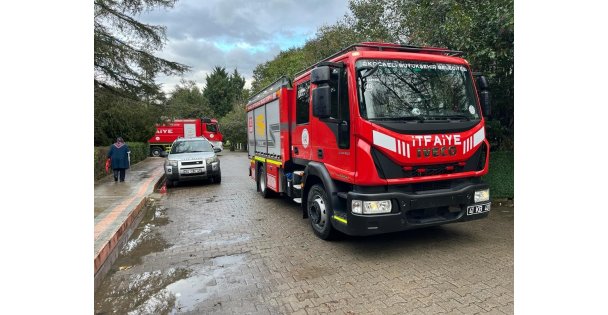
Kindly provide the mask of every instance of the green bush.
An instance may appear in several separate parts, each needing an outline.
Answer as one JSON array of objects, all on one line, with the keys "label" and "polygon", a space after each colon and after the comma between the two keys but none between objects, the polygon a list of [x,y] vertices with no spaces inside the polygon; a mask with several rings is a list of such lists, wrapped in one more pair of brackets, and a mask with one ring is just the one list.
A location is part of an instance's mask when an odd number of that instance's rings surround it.
[{"label": "green bush", "polygon": [[514,198],[514,155],[513,151],[497,151],[490,153],[490,158],[489,171],[487,175],[483,177],[484,181],[488,182],[490,186],[491,198]]},{"label": "green bush", "polygon": [[[94,147],[94,179],[97,180],[109,174],[105,173],[105,163],[107,158],[107,154],[109,150],[109,146],[105,146],[101,147]],[[130,159],[131,157],[131,166],[141,161],[146,159],[149,155],[149,147],[147,143],[135,142],[127,142],[128,145],[131,152]]]}]

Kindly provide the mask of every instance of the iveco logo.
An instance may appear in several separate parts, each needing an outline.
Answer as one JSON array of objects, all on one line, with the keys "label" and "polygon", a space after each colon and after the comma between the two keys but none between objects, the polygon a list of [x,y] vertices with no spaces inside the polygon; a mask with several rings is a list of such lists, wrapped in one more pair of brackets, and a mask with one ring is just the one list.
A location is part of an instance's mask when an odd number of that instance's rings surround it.
[{"label": "iveco logo", "polygon": [[457,151],[457,150],[456,146],[442,146],[444,147],[423,148],[419,148],[416,150],[417,154],[417,157],[423,157],[421,156],[427,157],[434,156],[432,157],[447,156],[452,156],[456,155]]}]

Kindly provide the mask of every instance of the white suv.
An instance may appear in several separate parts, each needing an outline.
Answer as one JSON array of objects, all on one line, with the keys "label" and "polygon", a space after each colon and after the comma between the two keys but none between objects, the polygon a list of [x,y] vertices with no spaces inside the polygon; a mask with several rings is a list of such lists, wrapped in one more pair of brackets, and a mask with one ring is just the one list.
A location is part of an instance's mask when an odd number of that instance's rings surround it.
[{"label": "white suv", "polygon": [[202,137],[197,138],[180,138],[174,141],[171,148],[164,165],[167,186],[173,186],[176,182],[181,181],[207,179],[212,179],[216,183],[221,183],[221,175],[220,162],[216,154],[220,148],[214,148],[208,140]]}]

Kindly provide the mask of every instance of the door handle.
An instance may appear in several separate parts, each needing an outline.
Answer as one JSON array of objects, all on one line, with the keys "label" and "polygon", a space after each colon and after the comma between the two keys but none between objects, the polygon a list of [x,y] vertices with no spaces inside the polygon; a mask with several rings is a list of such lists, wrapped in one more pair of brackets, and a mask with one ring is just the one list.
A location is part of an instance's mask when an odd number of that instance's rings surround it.
[{"label": "door handle", "polygon": [[317,152],[318,158],[321,159],[323,158],[323,151],[322,149],[318,149]]},{"label": "door handle", "polygon": [[293,147],[295,148],[293,149],[295,154],[297,155],[299,152],[297,147]]}]

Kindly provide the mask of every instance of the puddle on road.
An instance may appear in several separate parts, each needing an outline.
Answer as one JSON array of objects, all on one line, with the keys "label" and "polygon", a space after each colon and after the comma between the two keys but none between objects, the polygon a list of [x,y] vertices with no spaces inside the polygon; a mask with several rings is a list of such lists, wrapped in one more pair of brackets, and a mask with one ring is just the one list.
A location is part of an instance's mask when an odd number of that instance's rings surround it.
[{"label": "puddle on road", "polygon": [[193,235],[197,235],[210,234],[212,231],[211,230],[201,229],[193,233]]},{"label": "puddle on road", "polygon": [[170,246],[162,237],[157,227],[165,226],[170,222],[166,213],[166,209],[156,205],[152,205],[153,209],[148,209],[144,217],[127,242],[120,252],[120,254],[112,268],[114,271],[119,270],[124,270],[129,269],[135,265],[141,264],[142,257],[149,254],[162,251]]},{"label": "puddle on road", "polygon": [[132,275],[124,282],[112,289],[109,293],[104,291],[96,292],[95,297],[95,314],[115,313],[126,314],[166,314],[176,306],[176,299],[175,295],[164,289],[169,285],[175,282],[188,277],[189,273],[186,269],[171,268],[171,269],[164,271],[145,272],[140,274]]},{"label": "puddle on road", "polygon": [[174,268],[164,271],[145,272],[140,274],[132,275],[116,288],[102,298],[96,294],[95,314],[118,313],[134,315],[145,314],[173,314],[195,310],[197,305],[206,301],[215,293],[222,292],[226,285],[239,285],[228,280],[233,277],[242,273],[239,269],[245,262],[245,254],[238,254],[212,258],[204,265],[198,266],[192,269]]},{"label": "puddle on road", "polygon": [[218,286],[218,280],[230,275],[238,272],[239,266],[243,264],[245,256],[241,255],[220,256],[212,259],[212,266],[207,266],[195,272],[193,276],[178,281],[168,286],[166,290],[172,292],[176,298],[175,306],[170,314],[174,314],[183,311],[192,311],[200,303],[205,301],[213,294],[221,290]]}]

